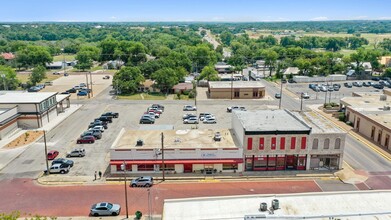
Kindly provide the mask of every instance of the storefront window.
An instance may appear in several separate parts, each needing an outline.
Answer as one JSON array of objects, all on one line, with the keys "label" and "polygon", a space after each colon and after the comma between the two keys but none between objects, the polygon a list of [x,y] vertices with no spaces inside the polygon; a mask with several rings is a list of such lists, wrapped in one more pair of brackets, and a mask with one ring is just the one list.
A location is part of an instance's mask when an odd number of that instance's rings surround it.
[{"label": "storefront window", "polygon": [[267,159],[263,157],[256,157],[258,158],[254,158],[254,170],[256,169],[260,169],[268,167],[267,166]]},{"label": "storefront window", "polygon": [[152,164],[142,164],[138,165],[138,171],[154,171],[154,165]]},{"label": "storefront window", "polygon": [[223,170],[236,170],[237,169],[237,165],[235,164],[223,164]]},{"label": "storefront window", "polygon": [[[165,164],[165,169],[164,170],[167,171],[174,171],[175,169],[175,165],[173,164]],[[164,166],[160,165],[160,171],[162,171],[163,170],[162,167]]]}]

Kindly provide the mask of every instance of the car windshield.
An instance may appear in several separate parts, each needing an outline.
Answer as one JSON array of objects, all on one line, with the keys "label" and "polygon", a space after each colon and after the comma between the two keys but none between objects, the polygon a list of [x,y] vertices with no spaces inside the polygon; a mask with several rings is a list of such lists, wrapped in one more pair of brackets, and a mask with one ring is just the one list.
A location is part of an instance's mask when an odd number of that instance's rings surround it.
[{"label": "car windshield", "polygon": [[113,204],[109,203],[107,203],[107,208],[110,209],[113,207]]}]

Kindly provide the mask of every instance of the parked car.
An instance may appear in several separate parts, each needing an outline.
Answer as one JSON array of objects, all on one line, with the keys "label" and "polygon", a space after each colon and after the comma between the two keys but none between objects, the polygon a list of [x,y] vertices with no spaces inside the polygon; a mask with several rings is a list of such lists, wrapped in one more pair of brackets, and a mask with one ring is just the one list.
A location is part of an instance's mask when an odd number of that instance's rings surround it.
[{"label": "parked car", "polygon": [[380,84],[373,84],[372,86],[377,89],[384,89],[384,86]]},{"label": "parked car", "polygon": [[62,92],[59,94],[71,94],[69,92],[65,91],[66,92]]},{"label": "parked car", "polygon": [[303,99],[309,99],[310,97],[311,96],[307,93],[302,93],[301,96]]},{"label": "parked car", "polygon": [[153,124],[155,123],[155,119],[150,117],[146,117],[142,116],[140,119],[140,122],[138,123],[143,124]]},{"label": "parked car", "polygon": [[85,155],[85,149],[81,148],[76,148],[71,151],[67,153],[66,157],[84,157]]},{"label": "parked car", "polygon": [[150,111],[151,112],[144,112],[144,114],[147,114],[153,117],[154,118],[160,118],[160,114],[158,114],[154,112]]},{"label": "parked car", "polygon": [[48,160],[52,160],[56,158],[59,154],[59,152],[55,150],[50,150],[52,151],[49,151],[47,156]]},{"label": "parked car", "polygon": [[204,124],[213,124],[217,123],[216,119],[212,118],[205,118],[203,121]]},{"label": "parked car", "polygon": [[95,131],[99,131],[103,133],[105,129],[104,126],[100,125],[96,125],[98,126],[95,126],[89,129],[90,130]]},{"label": "parked car", "polygon": [[[58,173],[65,174],[63,173],[68,173],[70,169],[70,166],[66,164],[57,163],[57,164],[50,165],[52,166],[49,168],[49,172],[53,174]],[[47,170],[43,171],[46,173],[47,173]]]},{"label": "parked car", "polygon": [[164,111],[164,106],[159,104],[154,104],[150,107],[160,109]]},{"label": "parked car", "polygon": [[206,117],[204,116],[211,115],[213,114],[209,113],[200,113],[199,116],[199,120],[204,121],[202,120]]},{"label": "parked car", "polygon": [[281,94],[280,93],[276,93],[275,96],[276,99],[280,99],[281,98]]},{"label": "parked car", "polygon": [[56,75],[60,75],[62,73],[58,72],[54,72],[51,74]]},{"label": "parked car", "polygon": [[87,92],[83,90],[84,91],[79,91],[77,94],[77,96],[86,96],[89,94]]},{"label": "parked car", "polygon": [[229,112],[229,113],[235,110],[237,110],[246,111],[245,107],[233,106],[229,107],[227,107],[227,112]]},{"label": "parked car", "polygon": [[95,119],[95,122],[97,120],[105,122],[106,121],[110,123],[112,123],[112,117],[110,116],[102,116],[100,117]]},{"label": "parked car", "polygon": [[366,87],[372,86],[371,85],[371,83],[369,82],[363,82],[363,86]]},{"label": "parked car", "polygon": [[91,122],[88,127],[88,129],[93,128],[97,126],[103,126],[104,129],[108,129],[108,127],[107,122],[103,122],[99,120],[96,121],[92,122]]},{"label": "parked car", "polygon": [[327,90],[329,89],[325,86],[320,86],[320,91],[325,92],[329,91]]},{"label": "parked car", "polygon": [[152,110],[155,112],[157,112],[161,114],[162,112],[163,114],[163,110],[155,107],[151,107],[147,108],[147,110],[148,112]]},{"label": "parked car", "polygon": [[119,117],[119,113],[113,112],[107,112],[101,115],[102,116],[111,116],[113,118],[118,118]]},{"label": "parked car", "polygon": [[135,179],[134,179],[130,182],[130,186],[133,187],[151,187],[153,184],[153,177],[149,176],[141,176],[143,177],[139,177]]},{"label": "parked car", "polygon": [[188,114],[184,114],[182,118],[183,120],[186,119],[190,118],[191,117],[198,117],[194,114],[192,113],[186,113]]},{"label": "parked car", "polygon": [[378,77],[372,77],[372,80],[375,81],[380,81],[380,78]]},{"label": "parked car", "polygon": [[352,88],[353,85],[351,85],[353,84],[349,82],[345,82],[344,85],[346,88]]},{"label": "parked car", "polygon": [[51,81],[47,81],[49,82],[45,82],[44,85],[47,86],[52,86],[53,84],[53,82]]},{"label": "parked car", "polygon": [[94,136],[85,136],[81,138],[78,138],[77,140],[77,144],[90,143],[94,143],[95,141],[95,140]]},{"label": "parked car", "polygon": [[76,89],[72,88],[65,91],[68,91],[66,92],[72,93],[76,93],[78,91]]},{"label": "parked car", "polygon": [[107,202],[102,202],[93,205],[90,210],[90,215],[95,216],[109,215],[116,216],[120,214],[121,208],[119,204],[114,204]]},{"label": "parked car", "polygon": [[89,130],[82,133],[80,137],[89,136],[94,136],[96,140],[97,139],[101,139],[102,137],[102,132],[100,130],[96,129],[91,129],[93,130]]},{"label": "parked car", "polygon": [[196,106],[186,105],[184,106],[183,107],[183,111],[196,111],[197,110]]},{"label": "parked car", "polygon": [[63,158],[58,158],[52,161],[52,165],[57,164],[65,164],[71,167],[73,167],[74,163],[72,160],[70,160]]},{"label": "parked car", "polygon": [[184,119],[183,123],[186,124],[198,124],[199,123],[197,118],[195,117],[189,117],[191,118]]},{"label": "parked car", "polygon": [[35,86],[31,87],[26,91],[31,92],[37,92],[41,90],[41,89]]},{"label": "parked car", "polygon": [[108,75],[101,77],[104,79],[110,79],[110,76]]}]

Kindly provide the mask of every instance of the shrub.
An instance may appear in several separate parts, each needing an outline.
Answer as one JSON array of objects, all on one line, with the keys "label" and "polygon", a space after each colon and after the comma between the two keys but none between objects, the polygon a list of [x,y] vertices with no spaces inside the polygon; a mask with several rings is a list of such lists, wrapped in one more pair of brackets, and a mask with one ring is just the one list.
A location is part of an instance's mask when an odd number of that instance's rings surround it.
[{"label": "shrub", "polygon": [[344,113],[342,112],[340,112],[338,117],[339,121],[345,121],[345,117],[346,118]]},{"label": "shrub", "polygon": [[195,98],[196,93],[193,89],[192,91],[190,91],[188,95],[190,99],[191,98]]},{"label": "shrub", "polygon": [[183,91],[184,96],[185,95],[189,95],[190,91],[188,90],[184,90],[186,91]]}]

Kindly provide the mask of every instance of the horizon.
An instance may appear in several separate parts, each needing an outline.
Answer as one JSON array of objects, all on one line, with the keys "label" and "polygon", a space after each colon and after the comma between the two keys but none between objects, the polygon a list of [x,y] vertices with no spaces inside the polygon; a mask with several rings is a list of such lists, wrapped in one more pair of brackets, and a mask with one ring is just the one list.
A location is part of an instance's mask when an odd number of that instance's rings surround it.
[{"label": "horizon", "polygon": [[25,23],[32,22],[197,22],[241,23],[264,22],[335,21],[391,20],[390,14],[388,9],[391,8],[391,1],[377,0],[319,0],[315,1],[307,0],[277,0],[273,1],[247,0],[243,2],[235,0],[199,0],[194,2],[175,0],[167,0],[163,1],[155,0],[138,1],[134,0],[116,0],[108,2],[103,0],[87,0],[83,1],[69,0],[65,4],[48,0],[38,0],[31,2],[24,0],[5,1],[2,5],[5,10],[0,15],[0,23],[11,22]]}]

